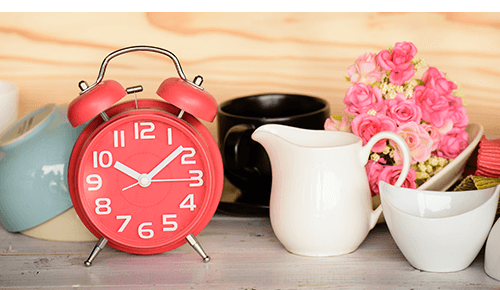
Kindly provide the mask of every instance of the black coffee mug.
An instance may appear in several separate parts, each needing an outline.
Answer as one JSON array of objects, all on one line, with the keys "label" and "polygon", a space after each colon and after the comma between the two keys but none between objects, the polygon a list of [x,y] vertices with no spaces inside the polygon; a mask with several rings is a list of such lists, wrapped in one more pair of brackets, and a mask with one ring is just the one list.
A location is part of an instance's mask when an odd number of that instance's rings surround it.
[{"label": "black coffee mug", "polygon": [[233,185],[240,189],[242,194],[236,202],[264,206],[269,206],[272,178],[269,157],[261,145],[251,139],[251,135],[255,129],[264,124],[281,124],[308,129],[323,129],[325,120],[330,116],[330,109],[328,103],[323,99],[310,96],[294,94],[262,94],[237,98],[225,102],[219,105],[218,114],[218,132],[219,144],[224,165],[225,176]]}]

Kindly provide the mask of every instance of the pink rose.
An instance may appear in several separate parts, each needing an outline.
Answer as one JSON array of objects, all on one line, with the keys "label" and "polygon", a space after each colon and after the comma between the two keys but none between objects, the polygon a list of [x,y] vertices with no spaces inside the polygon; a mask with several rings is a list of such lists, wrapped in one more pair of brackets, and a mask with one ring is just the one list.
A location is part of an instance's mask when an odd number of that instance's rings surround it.
[{"label": "pink rose", "polygon": [[357,83],[349,88],[343,100],[347,107],[343,110],[348,114],[358,114],[365,113],[370,110],[374,110],[378,113],[385,113],[385,104],[383,100],[381,90],[377,87],[373,87],[369,85],[362,83]]},{"label": "pink rose", "polygon": [[441,141],[436,152],[437,156],[449,159],[453,159],[457,157],[468,145],[468,133],[464,131],[457,133],[450,133],[444,136]]},{"label": "pink rose", "polygon": [[439,71],[435,68],[431,67],[423,74],[422,80],[427,88],[433,89],[436,93],[444,98],[448,101],[448,106],[451,107],[458,106],[462,106],[462,100],[452,94],[453,90],[457,89],[457,85],[454,83],[446,79],[445,73]]},{"label": "pink rose", "polygon": [[[428,159],[431,155],[433,143],[432,139],[427,132],[421,125],[414,122],[408,122],[410,123],[401,124],[398,128],[396,133],[404,139],[408,146],[410,150],[410,155],[412,159],[411,164],[418,162],[423,162]],[[394,155],[394,160],[398,163],[402,162],[403,158],[402,153],[400,149],[394,141],[390,140],[389,144],[395,148]]]},{"label": "pink rose", "polygon": [[448,114],[446,118],[451,120],[453,123],[453,129],[449,132],[452,133],[458,133],[465,130],[469,122],[469,118],[463,105],[460,103],[450,107],[449,110]]},{"label": "pink rose", "polygon": [[331,118],[326,119],[324,126],[325,130],[336,131],[348,132],[351,133],[351,125],[347,115],[345,115],[340,119],[342,120],[338,120],[332,116]]},{"label": "pink rose", "polygon": [[396,49],[398,49],[406,52],[404,53],[411,57],[410,62],[417,53],[417,49],[415,45],[411,42],[400,42],[396,43],[393,49],[393,51]]},{"label": "pink rose", "polygon": [[384,166],[379,163],[374,161],[375,160],[369,160],[365,168],[367,175],[371,192],[372,197],[379,194],[379,189],[378,185],[379,179],[380,174],[384,168]]},{"label": "pink rose", "polygon": [[441,134],[439,129],[430,124],[424,124],[426,123],[422,124],[421,125],[426,132],[428,133],[432,140],[433,144],[430,150],[432,152],[437,149],[443,135]]},{"label": "pink rose", "polygon": [[446,95],[450,94],[453,90],[457,89],[457,85],[452,82],[447,80],[445,74],[439,71],[435,67],[431,67],[422,75],[422,81],[424,82],[425,86],[433,89],[438,92],[438,94],[442,95]]},{"label": "pink rose", "polygon": [[415,100],[413,98],[407,99],[405,95],[398,93],[395,99],[389,99],[385,100],[387,107],[386,116],[390,117],[396,121],[396,124],[407,123],[412,121],[417,123],[421,123],[422,113],[420,107],[415,104]]},{"label": "pink rose", "polygon": [[[359,136],[362,140],[364,145],[376,134],[383,131],[396,131],[397,127],[395,121],[388,117],[384,115],[380,115],[374,116],[363,113],[355,117],[352,122],[352,130],[355,135]],[[374,145],[372,149],[373,152],[382,152],[386,145],[386,139],[381,140]]]},{"label": "pink rose", "polygon": [[442,78],[446,78],[446,77],[445,73],[441,72],[437,69],[434,67],[429,67],[429,69],[425,72],[424,73],[422,77],[422,81],[426,84],[433,82],[435,80]]},{"label": "pink rose", "polygon": [[461,98],[454,95],[450,93],[450,94],[445,95],[445,98],[448,100],[449,104],[450,107],[457,106],[463,106],[463,103]]},{"label": "pink rose", "polygon": [[[400,175],[402,170],[403,164],[397,164],[399,165],[391,166],[385,166],[384,168],[381,172],[379,176],[379,180],[382,180],[388,183],[388,184],[395,185]],[[414,169],[410,167],[408,174],[405,180],[401,186],[401,187],[414,189],[417,187],[415,181],[416,177],[416,173]]]},{"label": "pink rose", "polygon": [[422,120],[428,122],[437,127],[442,127],[448,114],[449,106],[449,102],[444,96],[440,95],[436,91],[431,88],[426,87],[421,85],[415,87],[414,94],[414,98],[417,105],[421,107],[422,113]]},{"label": "pink rose", "polygon": [[376,55],[371,53],[366,53],[363,55],[358,57],[354,64],[347,69],[347,73],[350,79],[350,82],[354,84],[360,82],[368,84],[371,84],[375,82],[380,81],[382,77],[383,71],[376,61]]},{"label": "pink rose", "polygon": [[446,119],[444,122],[443,126],[439,127],[436,127],[432,126],[443,136],[447,134],[452,130],[453,126],[453,121],[450,119]]},{"label": "pink rose", "polygon": [[393,49],[392,48],[392,53],[387,50],[382,50],[377,56],[377,61],[384,70],[391,71],[389,78],[390,82],[396,85],[403,85],[405,81],[411,79],[415,73],[414,66],[411,62],[417,52],[416,47],[410,42],[402,42],[400,43],[396,43]]}]

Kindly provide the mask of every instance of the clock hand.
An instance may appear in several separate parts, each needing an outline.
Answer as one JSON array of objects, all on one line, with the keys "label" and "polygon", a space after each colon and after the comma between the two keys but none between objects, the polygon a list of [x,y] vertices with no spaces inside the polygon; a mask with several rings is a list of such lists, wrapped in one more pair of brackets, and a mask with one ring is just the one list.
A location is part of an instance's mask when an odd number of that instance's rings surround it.
[{"label": "clock hand", "polygon": [[147,175],[147,176],[150,180],[152,179],[171,162],[185,149],[181,145],[176,149],[169,155],[158,165],[150,172]]},{"label": "clock hand", "polygon": [[185,149],[181,146],[180,146],[170,154],[148,174],[141,174],[133,170],[122,164],[117,161],[115,164],[115,169],[118,163],[118,167],[117,169],[130,176],[139,181],[135,183],[122,189],[124,191],[129,189],[137,185],[141,185],[143,187],[147,187],[153,182],[152,178],[158,174],[162,170],[178,156]]},{"label": "clock hand", "polygon": [[114,165],[114,168],[118,169],[118,170],[134,179],[139,180],[141,174],[137,172],[129,167],[118,161],[116,161]]},{"label": "clock hand", "polygon": [[133,184],[122,189],[122,191],[124,191],[133,187],[140,184],[138,183],[140,182],[137,182]]},{"label": "clock hand", "polygon": [[[150,180],[151,184],[153,182],[168,182],[185,181],[191,181],[196,180],[196,178],[190,177],[191,178],[186,178],[168,179],[156,179]],[[128,190],[129,189],[137,185],[139,185],[139,182],[137,182],[133,184],[122,189],[122,191]],[[200,181],[202,180],[199,180],[198,183],[199,185]]]},{"label": "clock hand", "polygon": [[200,170],[189,170],[190,175],[191,174],[195,174],[197,176],[192,176],[188,178],[183,178],[163,179],[152,179],[151,182],[166,182],[185,181],[197,181],[197,183],[190,183],[189,187],[195,187],[202,186],[204,182],[203,181],[202,176],[203,178],[203,172]]},{"label": "clock hand", "polygon": [[139,185],[142,187],[148,187],[151,183],[152,180],[149,179],[146,174],[140,174],[140,175],[138,178],[138,182],[136,182],[133,184],[122,189],[122,191],[124,191],[133,187],[137,185]]},{"label": "clock hand", "polygon": [[153,182],[162,182],[179,181],[189,181],[194,179],[192,178],[179,178],[177,179],[154,179],[150,181]]},{"label": "clock hand", "polygon": [[122,191],[124,191],[137,185],[139,185],[139,181],[144,175],[137,172],[129,167],[118,161],[116,161],[113,167],[125,174],[138,181],[130,186],[127,187],[122,189]]}]

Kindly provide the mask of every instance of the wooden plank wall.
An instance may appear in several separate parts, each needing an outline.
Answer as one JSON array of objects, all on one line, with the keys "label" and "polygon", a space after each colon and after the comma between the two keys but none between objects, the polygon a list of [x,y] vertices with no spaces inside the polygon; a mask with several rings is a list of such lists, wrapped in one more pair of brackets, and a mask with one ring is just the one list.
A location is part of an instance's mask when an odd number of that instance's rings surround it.
[{"label": "wooden plank wall", "polygon": [[[179,58],[189,80],[199,74],[204,76],[204,87],[220,102],[231,98],[252,94],[274,92],[297,93],[319,96],[329,101],[333,114],[342,114],[344,106],[342,99],[349,85],[345,80],[346,70],[360,54],[367,52],[377,52],[401,41],[411,41],[418,47],[418,56],[447,74],[449,78],[461,84],[471,122],[482,123],[488,136],[500,136],[500,59],[500,13],[494,13],[0,13],[0,78],[14,83],[19,91],[19,117],[24,115],[48,103],[67,104],[80,93],[76,83],[83,79],[91,83],[95,82],[102,59],[112,51],[130,45],[154,45],[170,50]],[[123,55],[110,63],[105,78],[120,81],[125,87],[142,84],[146,90],[139,97],[151,97],[162,80],[176,75],[172,62],[161,55],[144,53]],[[215,136],[216,124],[206,124]]]}]

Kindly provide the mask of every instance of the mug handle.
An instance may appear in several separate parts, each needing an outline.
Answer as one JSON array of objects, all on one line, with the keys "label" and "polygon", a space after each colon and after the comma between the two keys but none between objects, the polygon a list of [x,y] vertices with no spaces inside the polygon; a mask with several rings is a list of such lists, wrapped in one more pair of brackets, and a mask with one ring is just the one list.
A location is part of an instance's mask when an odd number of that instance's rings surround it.
[{"label": "mug handle", "polygon": [[[368,162],[368,158],[370,154],[372,147],[379,141],[383,139],[390,139],[396,142],[402,152],[403,158],[403,167],[400,175],[398,179],[395,184],[395,186],[400,187],[403,183],[408,175],[411,162],[410,150],[404,139],[396,133],[389,131],[384,131],[376,134],[372,137],[362,149],[360,153],[360,159],[363,166]],[[381,203],[374,211],[372,211],[370,222],[370,229],[374,227],[382,211]]]},{"label": "mug handle", "polygon": [[258,144],[250,138],[255,128],[254,126],[246,124],[239,124],[230,128],[225,135],[222,147],[222,155],[227,169],[247,182],[251,182],[252,178],[247,176],[256,176],[260,175],[258,168],[254,166],[247,166],[253,158],[251,153],[255,151],[253,148],[253,143]]}]

